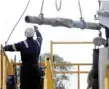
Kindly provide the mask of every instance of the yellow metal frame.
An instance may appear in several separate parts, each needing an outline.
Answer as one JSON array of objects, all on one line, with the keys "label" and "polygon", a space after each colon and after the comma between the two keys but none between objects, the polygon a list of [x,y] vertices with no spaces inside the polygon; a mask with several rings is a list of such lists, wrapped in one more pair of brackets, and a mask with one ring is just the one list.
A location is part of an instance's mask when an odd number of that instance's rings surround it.
[{"label": "yellow metal frame", "polygon": [[1,45],[0,46],[0,89],[2,89],[2,77],[3,79],[2,70],[3,72],[2,68],[3,70],[2,65],[2,56]]},{"label": "yellow metal frame", "polygon": [[8,75],[14,75],[13,62],[14,61],[9,61],[9,60],[4,51],[3,52],[3,48],[0,44],[0,50],[1,48],[0,55],[0,89],[6,89],[7,79]]},{"label": "yellow metal frame", "polygon": [[[71,63],[63,64],[65,63],[61,64],[54,64],[53,61],[53,45],[56,44],[92,44],[92,42],[52,42],[51,40],[50,53],[50,60],[45,60],[45,63],[41,63],[42,66],[46,66],[45,73],[44,85],[44,89],[52,89],[56,88],[54,86],[54,79],[53,74],[61,74],[59,73],[64,74],[71,74],[76,73],[78,77],[78,89],[80,89],[80,74],[83,73],[89,73],[89,71],[80,71],[80,66],[90,66],[93,64],[87,63],[78,63],[80,64],[76,63]],[[14,66],[14,64],[16,65],[21,65],[21,63],[17,63],[15,64],[15,62],[11,60],[9,60],[7,56],[3,50],[3,48],[0,44],[0,49],[2,49],[0,52],[0,89],[6,89],[7,76],[10,75],[14,75],[15,73],[13,64]],[[58,66],[65,66],[63,65],[70,66],[77,66],[77,71],[61,72],[62,71],[57,72],[59,71],[53,71],[53,67]],[[105,89],[109,89],[109,65],[107,65],[107,70],[105,80]]]},{"label": "yellow metal frame", "polygon": [[45,70],[45,74],[44,85],[44,89],[54,89],[55,87],[54,83],[55,85],[54,81],[53,68],[52,67],[51,60],[48,58],[46,58],[45,63],[46,69]]},{"label": "yellow metal frame", "polygon": [[107,67],[105,79],[105,84],[104,82],[105,86],[105,89],[109,89],[109,65],[107,65]]},{"label": "yellow metal frame", "polygon": [[55,42],[51,41],[50,44],[50,58],[52,62],[53,65],[53,45],[56,44],[92,44],[94,43],[89,41],[85,42]]},{"label": "yellow metal frame", "polygon": [[[83,65],[92,65],[90,64],[84,64],[86,63],[82,64],[77,64],[79,63],[71,64],[73,63],[65,64],[53,64],[53,44],[92,44],[92,42],[52,42],[51,40],[51,47],[50,45],[51,49],[50,60],[45,60],[45,63],[42,63],[42,65],[46,66],[45,73],[44,85],[44,89],[52,89],[56,88],[54,86],[55,82],[54,84],[54,78],[53,74],[65,73],[69,74],[76,73],[78,74],[78,89],[80,89],[80,73],[88,73],[88,71],[80,71],[80,66]],[[15,73],[14,69],[13,64],[14,66],[15,62],[11,60],[10,62],[4,51],[2,50],[0,53],[1,53],[0,58],[0,88],[2,89],[6,89],[6,85],[7,75],[14,75],[14,71]],[[53,71],[53,67],[56,66],[62,66],[65,65],[69,66],[74,65],[78,67],[78,70],[77,71],[63,72],[59,72]],[[21,65],[21,63],[16,63],[16,65]],[[3,49],[2,45],[1,48],[2,49]]]},{"label": "yellow metal frame", "polygon": [[50,58],[52,62],[52,66],[54,66],[52,67],[57,66],[69,65],[72,66],[70,65],[74,66],[72,65],[77,65],[78,69],[77,71],[71,71],[67,72],[69,71],[65,72],[58,72],[54,71],[53,73],[57,74],[61,73],[65,73],[63,74],[67,73],[68,74],[77,73],[78,77],[78,89],[80,89],[80,73],[89,73],[89,71],[80,71],[80,65],[93,65],[91,64],[85,64],[87,63],[81,64],[77,64],[79,63],[73,64],[53,64],[53,45],[56,44],[93,44],[93,42],[55,42],[51,41],[50,46]]}]

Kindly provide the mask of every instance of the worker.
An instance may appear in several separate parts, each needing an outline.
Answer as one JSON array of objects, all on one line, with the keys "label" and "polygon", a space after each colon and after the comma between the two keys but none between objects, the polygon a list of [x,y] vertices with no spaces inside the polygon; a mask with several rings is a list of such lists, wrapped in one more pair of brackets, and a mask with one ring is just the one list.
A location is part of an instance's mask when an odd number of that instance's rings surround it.
[{"label": "worker", "polygon": [[[39,57],[41,48],[42,40],[42,36],[37,27],[38,26],[34,26],[34,28],[29,27],[29,28],[26,29],[25,34],[25,35],[27,38],[26,40],[16,43],[12,45],[8,45],[4,47],[4,50],[7,51],[20,51],[21,55],[21,59],[22,63],[20,73],[20,80],[21,86],[20,84],[20,89],[40,89],[40,83],[41,73],[39,65]],[[33,36],[34,38],[35,31],[36,33],[37,38],[38,39],[34,40]]]}]

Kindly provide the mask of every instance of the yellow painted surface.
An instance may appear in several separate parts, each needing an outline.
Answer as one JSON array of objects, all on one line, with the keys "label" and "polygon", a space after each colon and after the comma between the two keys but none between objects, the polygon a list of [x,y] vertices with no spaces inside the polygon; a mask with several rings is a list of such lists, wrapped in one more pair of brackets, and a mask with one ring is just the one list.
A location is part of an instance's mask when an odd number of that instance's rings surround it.
[{"label": "yellow painted surface", "polygon": [[107,81],[107,86],[108,88],[106,89],[109,89],[109,64],[107,67],[107,79],[108,83]]},{"label": "yellow painted surface", "polygon": [[14,75],[14,62],[15,61],[11,60],[9,66],[9,75]]},{"label": "yellow painted surface", "polygon": [[107,65],[107,69],[105,79],[104,85],[105,83],[105,89],[109,89],[109,65]]},{"label": "yellow painted surface", "polygon": [[2,84],[3,89],[6,89],[6,84],[8,72],[8,68],[7,70],[8,66],[8,65],[6,57],[3,55],[3,75],[2,73],[3,77]]},{"label": "yellow painted surface", "polygon": [[105,89],[108,89],[108,78],[105,78]]},{"label": "yellow painted surface", "polygon": [[[1,55],[1,51],[0,52],[0,89],[2,89],[2,83],[1,79],[2,75],[2,67],[1,62],[2,64]],[[0,44],[0,49],[1,49],[1,45]]]},{"label": "yellow painted surface", "polygon": [[[7,79],[8,75],[13,74],[13,66],[11,62],[10,64],[10,62],[4,51],[3,50],[0,52],[0,89],[6,89]],[[2,47],[0,48],[2,49]]]},{"label": "yellow painted surface", "polygon": [[44,85],[44,89],[54,89],[54,79],[53,75],[52,66],[50,62],[52,62],[50,60],[46,60],[45,63],[46,69],[45,70],[45,74]]}]

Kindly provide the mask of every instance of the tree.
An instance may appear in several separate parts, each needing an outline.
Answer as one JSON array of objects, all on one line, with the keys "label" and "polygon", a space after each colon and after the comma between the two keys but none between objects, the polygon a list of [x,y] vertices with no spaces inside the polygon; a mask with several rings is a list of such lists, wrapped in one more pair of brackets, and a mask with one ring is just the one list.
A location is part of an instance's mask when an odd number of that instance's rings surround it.
[{"label": "tree", "polygon": [[[69,74],[56,74],[54,75],[55,83],[55,88],[58,89],[65,89],[65,85],[67,85],[63,83],[66,81],[69,81],[69,77],[71,77],[67,75]],[[54,70],[57,71],[68,71],[72,69],[72,66],[68,66],[64,65],[66,66],[58,66],[54,67]],[[54,54],[53,57],[54,63],[58,64],[59,63],[68,63],[66,62],[65,62],[63,58],[58,55]],[[50,58],[50,53],[45,53],[40,56],[42,63],[44,61],[46,56],[49,58]]]}]

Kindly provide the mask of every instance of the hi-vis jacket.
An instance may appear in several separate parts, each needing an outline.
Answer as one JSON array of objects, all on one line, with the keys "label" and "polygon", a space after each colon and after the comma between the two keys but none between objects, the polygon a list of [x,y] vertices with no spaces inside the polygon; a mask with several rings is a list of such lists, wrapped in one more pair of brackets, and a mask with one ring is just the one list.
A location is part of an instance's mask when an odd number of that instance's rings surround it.
[{"label": "hi-vis jacket", "polygon": [[37,64],[38,62],[40,52],[41,48],[42,41],[42,37],[39,31],[36,32],[37,38],[35,41],[32,37],[25,39],[27,40],[16,43],[12,45],[8,45],[4,47],[4,50],[7,51],[20,51],[21,55],[22,64],[27,64],[25,63],[29,64],[28,63],[30,64],[31,63]]}]

